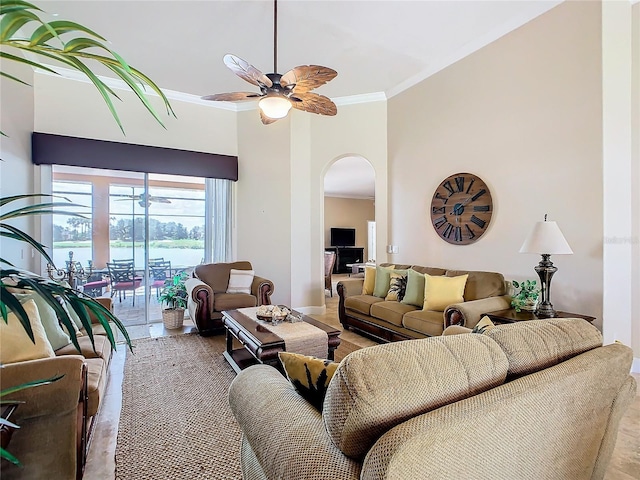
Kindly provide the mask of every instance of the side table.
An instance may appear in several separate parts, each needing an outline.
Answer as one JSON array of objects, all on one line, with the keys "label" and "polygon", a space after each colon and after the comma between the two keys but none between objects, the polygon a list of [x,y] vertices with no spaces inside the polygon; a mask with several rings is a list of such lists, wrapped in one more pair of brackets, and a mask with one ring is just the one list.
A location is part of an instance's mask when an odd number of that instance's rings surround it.
[{"label": "side table", "polygon": [[[515,323],[520,321],[537,320],[545,320],[549,317],[539,317],[533,312],[525,311],[517,312],[513,309],[506,309],[504,310],[489,312],[482,314],[489,317],[493,323],[501,324],[510,323]],[[579,314],[561,311],[557,311],[555,317],[551,318],[581,318],[590,322],[594,321],[595,317]]]}]

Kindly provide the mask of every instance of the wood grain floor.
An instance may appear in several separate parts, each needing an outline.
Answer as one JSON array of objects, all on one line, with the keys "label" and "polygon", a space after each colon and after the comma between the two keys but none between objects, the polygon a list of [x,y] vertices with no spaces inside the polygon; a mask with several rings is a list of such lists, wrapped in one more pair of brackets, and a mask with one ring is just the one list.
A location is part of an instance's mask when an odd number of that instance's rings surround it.
[{"label": "wood grain floor", "polygon": [[[640,374],[634,372],[634,377],[639,386],[634,400],[623,417],[619,428],[617,442],[605,476],[605,480],[640,480]],[[334,275],[332,279],[334,284],[333,297],[329,296],[327,291],[326,304],[327,310],[325,315],[311,315],[322,322],[341,328],[337,314],[338,298],[335,288],[335,283],[348,275]],[[341,337],[350,343],[363,347],[377,344],[352,332],[342,332]]]}]

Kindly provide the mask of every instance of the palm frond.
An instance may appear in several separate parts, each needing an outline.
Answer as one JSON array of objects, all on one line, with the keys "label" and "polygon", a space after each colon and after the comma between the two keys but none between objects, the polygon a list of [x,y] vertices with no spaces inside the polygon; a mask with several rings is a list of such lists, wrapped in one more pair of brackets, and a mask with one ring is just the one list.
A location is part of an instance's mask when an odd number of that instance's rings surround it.
[{"label": "palm frond", "polygon": [[[124,134],[124,129],[111,98],[120,99],[82,60],[89,60],[103,65],[111,70],[128,85],[148,111],[160,125],[165,127],[159,116],[155,111],[144,92],[146,85],[161,97],[168,115],[176,116],[167,98],[157,85],[148,77],[138,70],[132,67],[118,54],[106,46],[104,38],[93,30],[72,21],[60,20],[45,22],[37,14],[43,11],[34,5],[20,0],[3,0],[0,10],[0,44],[47,58],[53,59],[74,70],[80,71],[89,79],[99,92],[116,122]],[[56,73],[50,67],[3,51],[1,57]],[[33,23],[39,24],[28,38],[20,38],[17,34]],[[1,76],[23,83],[27,83],[6,73],[0,72]],[[61,36],[73,35],[71,39],[64,41]],[[101,51],[104,55],[95,54],[88,50]],[[55,44],[50,43],[55,40]]]}]

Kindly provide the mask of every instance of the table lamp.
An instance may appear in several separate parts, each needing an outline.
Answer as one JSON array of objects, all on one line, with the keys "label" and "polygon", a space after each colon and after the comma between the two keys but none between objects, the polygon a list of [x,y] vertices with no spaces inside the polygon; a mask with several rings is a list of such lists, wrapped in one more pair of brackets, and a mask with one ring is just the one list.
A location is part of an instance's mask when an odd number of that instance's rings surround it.
[{"label": "table lamp", "polygon": [[535,268],[541,282],[542,301],[538,306],[535,312],[537,316],[547,318],[554,317],[556,313],[550,301],[550,285],[552,277],[557,269],[550,260],[550,255],[555,254],[572,254],[573,252],[567,242],[555,221],[547,221],[547,215],[545,214],[544,221],[536,223],[533,229],[524,242],[519,252],[522,253],[534,253],[542,255],[542,259]]}]

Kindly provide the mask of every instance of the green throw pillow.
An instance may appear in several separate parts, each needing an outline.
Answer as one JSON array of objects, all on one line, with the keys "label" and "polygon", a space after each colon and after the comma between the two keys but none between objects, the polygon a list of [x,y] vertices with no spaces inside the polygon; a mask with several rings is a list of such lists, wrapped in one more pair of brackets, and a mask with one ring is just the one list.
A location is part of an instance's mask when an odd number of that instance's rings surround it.
[{"label": "green throw pillow", "polygon": [[401,302],[402,304],[413,305],[422,308],[424,303],[424,299],[425,279],[424,275],[410,268],[408,272],[407,284],[404,297]]},{"label": "green throw pillow", "polygon": [[329,360],[320,359],[310,356],[287,352],[279,352],[279,359],[283,366],[287,377],[299,394],[321,412],[328,385],[337,368],[338,364]]},{"label": "green throw pillow", "polygon": [[17,299],[23,304],[30,300],[34,301],[38,310],[39,316],[47,338],[53,350],[57,350],[71,343],[69,335],[65,333],[60,324],[54,308],[40,295],[36,293],[31,293],[27,294],[14,294]]},{"label": "green throw pillow", "polygon": [[385,298],[388,293],[389,288],[390,284],[390,275],[394,270],[394,266],[385,267],[377,266],[376,268],[375,285],[373,293],[374,296],[382,298]]}]

